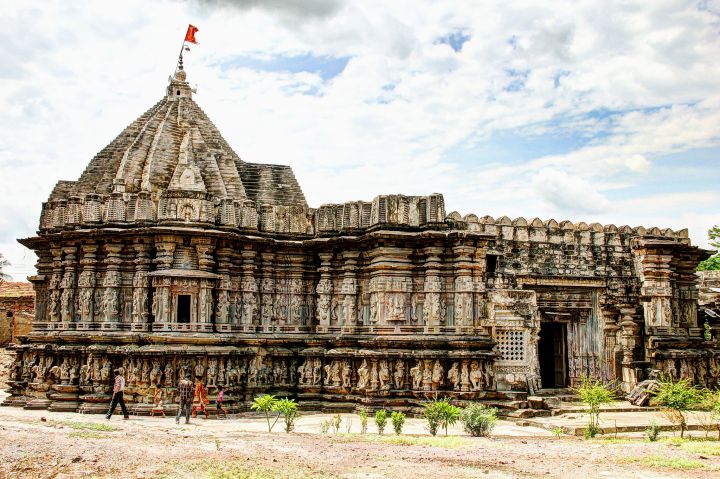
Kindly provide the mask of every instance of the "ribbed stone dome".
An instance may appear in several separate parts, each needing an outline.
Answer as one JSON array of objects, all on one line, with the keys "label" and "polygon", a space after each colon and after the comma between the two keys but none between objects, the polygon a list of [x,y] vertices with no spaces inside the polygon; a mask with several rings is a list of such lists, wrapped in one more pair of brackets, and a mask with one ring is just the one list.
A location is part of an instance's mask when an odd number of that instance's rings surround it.
[{"label": "ribbed stone dome", "polygon": [[58,183],[50,197],[51,201],[85,196],[90,194],[107,195],[114,193],[142,193],[149,196],[155,201],[168,190],[177,191],[181,190],[207,193],[210,198],[237,201],[253,200],[263,204],[276,204],[306,206],[305,198],[290,168],[285,166],[244,163],[224,139],[216,127],[192,98],[192,90],[186,81],[186,73],[180,69],[170,81],[164,98],[124,129],[122,133],[92,159],[77,182],[63,181]]}]

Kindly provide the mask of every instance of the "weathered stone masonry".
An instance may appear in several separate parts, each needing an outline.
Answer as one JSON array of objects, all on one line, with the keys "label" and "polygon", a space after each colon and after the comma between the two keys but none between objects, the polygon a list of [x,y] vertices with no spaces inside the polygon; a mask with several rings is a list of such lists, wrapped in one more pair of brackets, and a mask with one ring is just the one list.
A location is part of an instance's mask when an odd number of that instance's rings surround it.
[{"label": "weathered stone masonry", "polygon": [[38,254],[34,330],[16,347],[8,404],[57,410],[100,411],[106,407],[112,368],[125,367],[128,397],[137,412],[149,411],[154,384],[163,384],[172,396],[177,379],[187,374],[204,379],[212,392],[223,383],[231,410],[243,409],[259,391],[295,396],[315,407],[386,402],[405,408],[434,393],[465,399],[512,399],[512,392],[574,385],[584,374],[619,381],[627,392],[650,367],[709,386],[720,381],[720,352],[716,342],[705,341],[697,324],[697,292],[693,268],[709,254],[689,244],[687,232],[567,222],[447,215],[442,195],[416,196],[391,195],[310,209],[290,167],[245,163],[236,155],[194,101],[182,69],[169,84],[165,98],[129,126],[92,160],[78,182],[60,181],[43,207],[38,236],[20,241]]}]

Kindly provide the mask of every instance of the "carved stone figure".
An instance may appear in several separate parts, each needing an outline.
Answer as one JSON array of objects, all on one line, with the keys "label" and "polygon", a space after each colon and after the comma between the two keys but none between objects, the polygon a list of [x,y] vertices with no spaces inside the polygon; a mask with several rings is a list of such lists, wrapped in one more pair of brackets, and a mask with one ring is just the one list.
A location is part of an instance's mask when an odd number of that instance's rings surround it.
[{"label": "carved stone figure", "polygon": [[423,376],[423,361],[418,359],[416,366],[410,369],[410,373],[412,380],[413,390],[419,390],[422,388]]},{"label": "carved stone figure", "polygon": [[457,391],[460,390],[460,382],[461,382],[459,366],[457,361],[452,363],[452,365],[447,374],[448,380],[453,386],[453,390]]},{"label": "carved stone figure", "polygon": [[166,387],[172,387],[175,385],[174,376],[174,369],[171,361],[168,361],[165,366],[164,370],[165,384]]},{"label": "carved stone figure", "polygon": [[441,364],[439,360],[435,360],[432,371],[432,389],[435,390],[439,389],[443,382],[444,374],[444,369]]},{"label": "carved stone figure", "polygon": [[342,386],[345,388],[349,388],[351,385],[351,368],[350,363],[347,359],[342,361],[341,374]]},{"label": "carved stone figure", "polygon": [[388,366],[387,360],[382,359],[379,364],[379,371],[378,375],[380,390],[389,390],[391,387],[391,375]]},{"label": "carved stone figure", "polygon": [[400,390],[404,389],[405,381],[405,364],[404,360],[398,359],[395,364],[395,370],[393,375],[394,381],[395,389]]},{"label": "carved stone figure", "polygon": [[157,360],[153,360],[153,365],[152,369],[150,373],[150,384],[157,385],[161,380],[162,374],[162,370],[160,364]]},{"label": "carved stone figure", "polygon": [[216,386],[217,370],[216,359],[211,359],[208,364],[207,373],[207,387]]},{"label": "carved stone figure", "polygon": [[480,391],[483,387],[483,372],[480,367],[477,361],[472,361],[470,365],[470,370],[469,377],[471,385],[471,390],[476,391]]},{"label": "carved stone figure", "polygon": [[321,382],[321,371],[322,363],[319,358],[315,358],[312,363],[312,385],[319,385]]},{"label": "carved stone figure", "polygon": [[366,359],[363,359],[362,363],[357,372],[358,376],[357,389],[361,390],[365,390],[369,385],[370,374]]}]

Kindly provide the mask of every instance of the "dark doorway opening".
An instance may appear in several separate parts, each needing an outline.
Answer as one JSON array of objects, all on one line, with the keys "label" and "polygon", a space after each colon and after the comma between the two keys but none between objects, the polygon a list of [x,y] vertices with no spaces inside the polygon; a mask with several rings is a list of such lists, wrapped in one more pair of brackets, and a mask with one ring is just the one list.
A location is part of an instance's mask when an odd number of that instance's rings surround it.
[{"label": "dark doorway opening", "polygon": [[177,323],[190,323],[190,309],[191,299],[190,295],[178,295],[177,300]]},{"label": "dark doorway opening", "polygon": [[538,349],[541,378],[543,388],[559,388],[567,386],[567,364],[566,341],[566,325],[562,323],[545,322],[541,322],[540,338],[539,340]]}]

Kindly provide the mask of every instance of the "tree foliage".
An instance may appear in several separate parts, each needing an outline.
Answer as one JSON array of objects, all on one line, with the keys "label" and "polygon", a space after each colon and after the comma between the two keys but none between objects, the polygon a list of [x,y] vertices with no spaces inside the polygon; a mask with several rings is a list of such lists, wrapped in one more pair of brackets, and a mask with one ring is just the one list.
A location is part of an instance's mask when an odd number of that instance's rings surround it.
[{"label": "tree foliage", "polygon": [[[696,271],[716,270],[720,270],[720,252],[719,252],[699,264]],[[720,226],[716,225],[708,230],[709,243],[711,246],[720,250]]]},{"label": "tree foliage", "polygon": [[602,405],[612,402],[614,398],[615,390],[609,385],[602,382],[601,380],[588,377],[582,377],[580,386],[575,390],[583,403],[588,406],[589,412],[589,423],[586,432],[586,436],[593,437],[600,431],[599,421],[600,409]]},{"label": "tree foliage", "polygon": [[480,403],[470,403],[460,414],[460,420],[463,425],[464,430],[473,436],[480,437],[488,436],[495,425],[497,421],[497,409],[486,406]]},{"label": "tree foliage", "polygon": [[448,433],[448,427],[454,425],[460,417],[460,409],[450,403],[448,398],[437,399],[436,398],[424,404],[424,416],[428,423],[428,428],[432,436],[435,436],[439,428],[444,427],[446,437]]},{"label": "tree foliage", "polygon": [[270,422],[270,416],[272,412],[276,412],[277,403],[278,401],[274,395],[264,394],[255,398],[250,408],[265,415],[268,426],[268,430],[270,433],[278,420],[281,414],[278,412],[277,416],[272,424]]},{"label": "tree foliage", "polygon": [[3,268],[9,266],[10,266],[10,262],[4,258],[2,253],[0,253],[0,284],[11,279],[10,275],[7,274],[3,272]]},{"label": "tree foliage", "polygon": [[299,415],[297,403],[292,399],[283,398],[275,402],[273,410],[284,416],[285,428],[285,432],[290,433],[294,428],[295,422]]},{"label": "tree foliage", "polygon": [[684,436],[684,432],[687,426],[686,412],[691,409],[698,406],[702,400],[702,396],[701,391],[694,387],[690,379],[685,379],[673,380],[672,378],[666,377],[659,380],[660,386],[658,390],[655,394],[655,403],[661,406],[666,417],[673,423],[680,427],[681,435],[682,439]]},{"label": "tree foliage", "polygon": [[382,409],[377,411],[375,415],[375,422],[378,429],[378,434],[383,435],[385,427],[387,423],[388,415],[386,410]]}]

